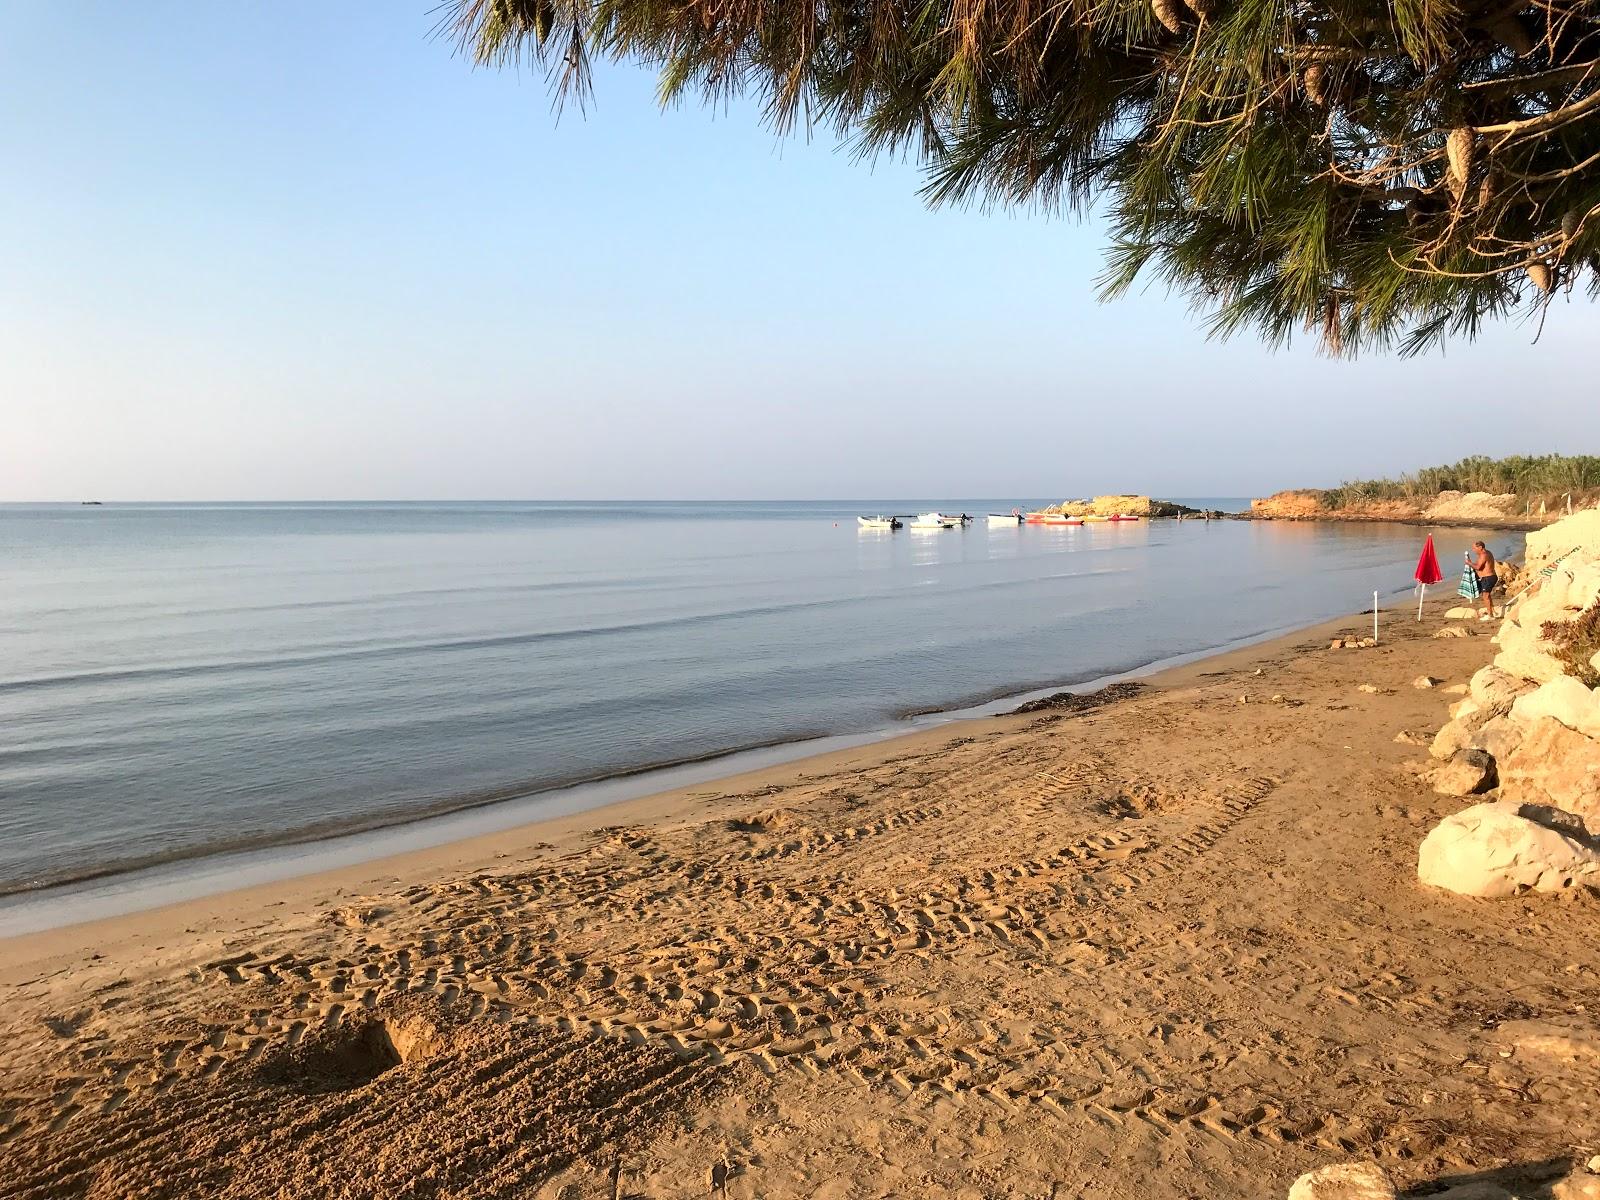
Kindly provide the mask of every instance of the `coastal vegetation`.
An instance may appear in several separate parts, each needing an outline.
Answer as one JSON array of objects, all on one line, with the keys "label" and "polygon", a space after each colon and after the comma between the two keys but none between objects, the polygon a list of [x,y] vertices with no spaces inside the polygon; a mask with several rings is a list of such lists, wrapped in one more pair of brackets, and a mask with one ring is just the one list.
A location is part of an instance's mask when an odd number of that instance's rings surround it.
[{"label": "coastal vegetation", "polygon": [[1600,489],[1600,456],[1550,454],[1529,456],[1521,455],[1496,459],[1485,456],[1470,456],[1452,464],[1424,468],[1398,477],[1346,481],[1338,487],[1320,491],[1319,496],[1323,508],[1340,509],[1383,500],[1430,501],[1443,492],[1514,494],[1524,500],[1547,501]]},{"label": "coastal vegetation", "polygon": [[1448,4],[1338,0],[950,0],[922,5],[860,0],[825,5],[672,0],[451,0],[443,28],[480,64],[545,63],[563,97],[586,100],[595,56],[637,62],[657,72],[663,102],[698,98],[712,107],[749,95],[779,132],[826,127],[850,138],[860,153],[912,156],[926,167],[928,200],[1095,210],[1106,218],[1112,241],[1101,287],[1111,297],[1154,279],[1186,298],[1218,336],[1253,331],[1278,344],[1308,330],[1333,354],[1387,348],[1413,353],[1517,312],[1541,317],[1554,296],[1600,291],[1600,8],[1590,0],[1469,0]]},{"label": "coastal vegetation", "polygon": [[1541,627],[1541,636],[1551,644],[1550,654],[1561,663],[1565,672],[1577,678],[1589,688],[1600,688],[1600,671],[1595,664],[1600,661],[1600,601],[1590,605],[1577,616],[1569,620],[1556,620],[1545,622]]}]

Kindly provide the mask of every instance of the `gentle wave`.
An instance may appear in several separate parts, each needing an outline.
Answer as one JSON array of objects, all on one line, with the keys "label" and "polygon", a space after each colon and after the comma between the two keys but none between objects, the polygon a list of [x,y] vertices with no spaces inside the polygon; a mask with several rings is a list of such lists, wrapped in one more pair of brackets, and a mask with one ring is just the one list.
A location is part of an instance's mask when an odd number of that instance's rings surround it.
[{"label": "gentle wave", "polygon": [[[578,640],[649,631],[661,631],[817,609],[839,608],[871,602],[875,597],[854,596],[757,606],[713,612],[562,630],[536,631],[374,646],[350,646],[256,658],[73,672],[0,681],[0,694],[89,683],[118,682],[166,678],[181,679],[219,673],[268,671],[331,663],[349,659],[386,658]],[[1015,581],[993,581],[952,588],[956,592],[1015,588]],[[1075,577],[1111,574],[1113,570],[1102,568],[1097,570],[1053,573],[1042,578],[1057,581]]]}]

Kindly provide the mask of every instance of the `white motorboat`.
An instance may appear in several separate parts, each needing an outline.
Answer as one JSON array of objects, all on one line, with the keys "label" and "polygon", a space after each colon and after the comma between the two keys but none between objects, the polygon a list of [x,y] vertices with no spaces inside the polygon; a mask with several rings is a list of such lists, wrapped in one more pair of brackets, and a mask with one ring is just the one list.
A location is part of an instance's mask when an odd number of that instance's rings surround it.
[{"label": "white motorboat", "polygon": [[1022,515],[1015,513],[1003,514],[991,513],[988,516],[988,523],[992,526],[1010,526],[1022,524]]},{"label": "white motorboat", "polygon": [[947,517],[936,511],[917,515],[910,523],[910,527],[914,529],[949,529],[956,526],[958,518]]},{"label": "white motorboat", "polygon": [[858,516],[858,524],[861,529],[884,530],[896,530],[902,528],[902,523],[896,516]]}]

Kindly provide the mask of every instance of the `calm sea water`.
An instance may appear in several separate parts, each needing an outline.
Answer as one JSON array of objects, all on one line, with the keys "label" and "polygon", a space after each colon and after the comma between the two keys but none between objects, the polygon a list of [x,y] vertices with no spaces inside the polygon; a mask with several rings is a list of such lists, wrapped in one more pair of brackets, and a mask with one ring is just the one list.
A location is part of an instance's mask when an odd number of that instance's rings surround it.
[{"label": "calm sea water", "polygon": [[[932,501],[871,503],[674,504],[0,505],[0,893],[231,848],[302,839],[721,751],[879,725],[909,712],[1122,672],[1156,660],[1351,611],[1407,584],[1423,534],[1414,528],[1199,522],[883,533],[857,531],[858,511],[919,511]],[[1473,534],[1441,532],[1441,559],[1448,564]],[[946,511],[1008,509],[1016,502],[944,501]]]}]

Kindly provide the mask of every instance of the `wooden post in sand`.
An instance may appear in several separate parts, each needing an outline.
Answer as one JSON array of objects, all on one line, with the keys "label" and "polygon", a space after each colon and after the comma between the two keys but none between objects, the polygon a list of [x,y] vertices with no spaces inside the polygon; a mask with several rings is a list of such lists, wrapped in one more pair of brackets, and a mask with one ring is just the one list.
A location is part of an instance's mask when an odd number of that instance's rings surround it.
[{"label": "wooden post in sand", "polygon": [[1375,589],[1373,604],[1374,632],[1373,637],[1375,645],[1378,640],[1378,593]]}]

